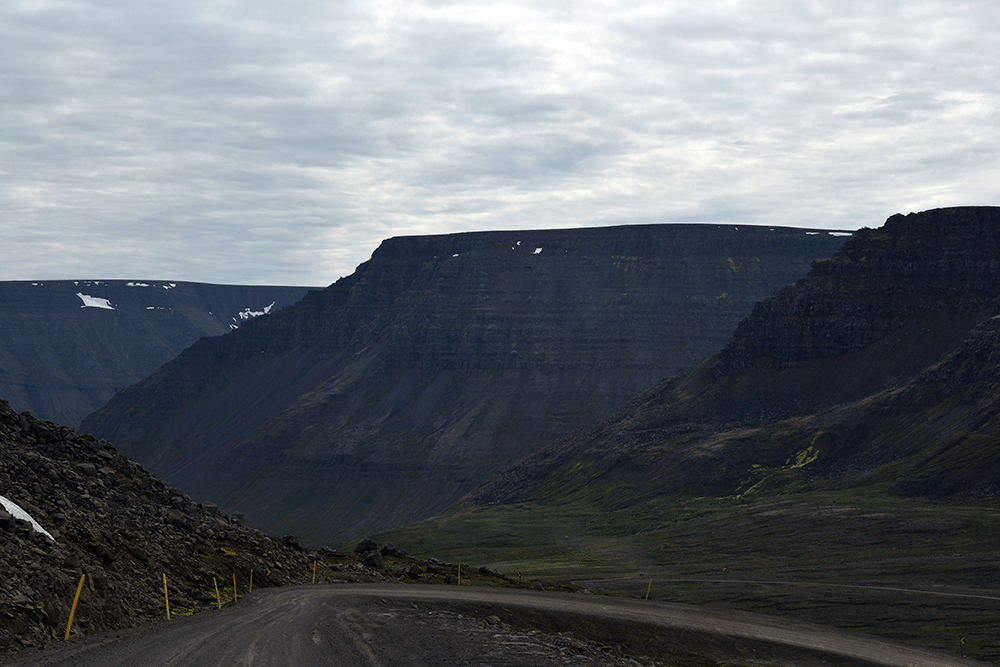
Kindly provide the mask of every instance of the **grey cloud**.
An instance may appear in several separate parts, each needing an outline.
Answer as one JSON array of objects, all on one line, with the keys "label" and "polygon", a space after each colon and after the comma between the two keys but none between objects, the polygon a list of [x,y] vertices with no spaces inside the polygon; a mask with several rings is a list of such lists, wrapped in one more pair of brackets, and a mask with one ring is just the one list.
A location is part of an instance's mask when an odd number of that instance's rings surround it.
[{"label": "grey cloud", "polygon": [[990,2],[804,3],[782,0],[717,3],[511,3],[499,14],[491,5],[415,2],[370,5],[315,2],[79,2],[58,4],[40,1],[0,6],[0,231],[21,248],[0,278],[66,277],[98,264],[118,277],[323,284],[348,273],[386,236],[481,229],[681,221],[871,226],[896,210],[990,198],[997,155],[1000,16]]}]

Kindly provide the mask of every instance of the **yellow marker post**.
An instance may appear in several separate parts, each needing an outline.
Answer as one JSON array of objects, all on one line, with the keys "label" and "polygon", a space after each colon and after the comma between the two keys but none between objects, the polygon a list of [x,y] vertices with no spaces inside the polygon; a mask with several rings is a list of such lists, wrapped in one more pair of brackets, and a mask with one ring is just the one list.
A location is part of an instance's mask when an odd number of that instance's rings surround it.
[{"label": "yellow marker post", "polygon": [[234,597],[234,602],[238,601],[237,593],[236,576],[234,572],[233,575]]},{"label": "yellow marker post", "polygon": [[215,587],[215,589],[217,596],[217,600],[218,608],[221,609],[221,598],[219,594],[218,583],[217,585],[217,580],[214,576],[213,578],[213,582]]},{"label": "yellow marker post", "polygon": [[82,589],[86,575],[82,574],[80,579],[73,603],[71,609],[66,629],[64,640],[68,640],[75,612]]},{"label": "yellow marker post", "polygon": [[313,562],[312,580],[312,584],[315,584],[316,572],[316,561]]},{"label": "yellow marker post", "polygon": [[651,589],[652,580],[650,578],[649,584],[647,588],[647,592],[644,600],[648,600]]},{"label": "yellow marker post", "polygon": [[250,572],[249,589],[247,594],[252,593],[253,573],[253,569],[251,569]]},{"label": "yellow marker post", "polygon": [[460,587],[461,583],[461,563],[459,563],[458,566],[458,584]]},{"label": "yellow marker post", "polygon": [[166,611],[166,616],[167,620],[170,620],[170,610],[166,576],[163,572],[163,590],[165,599]]}]

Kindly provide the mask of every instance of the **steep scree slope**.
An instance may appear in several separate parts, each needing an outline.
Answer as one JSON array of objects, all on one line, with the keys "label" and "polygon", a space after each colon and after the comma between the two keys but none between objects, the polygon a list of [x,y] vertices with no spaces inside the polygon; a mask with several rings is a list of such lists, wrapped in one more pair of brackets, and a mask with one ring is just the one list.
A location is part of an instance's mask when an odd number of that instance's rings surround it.
[{"label": "steep scree slope", "polygon": [[104,437],[188,493],[246,513],[257,525],[275,532],[290,531],[316,541],[341,540],[435,514],[494,471],[526,455],[553,438],[606,414],[651,383],[695,364],[720,347],[754,302],[804,274],[814,259],[828,256],[845,241],[841,236],[812,230],[708,225],[657,225],[591,229],[477,233],[389,239],[353,274],[276,315],[254,321],[225,337],[202,340],[145,380],[125,390],[85,421],[82,428]]},{"label": "steep scree slope", "polygon": [[819,485],[836,486],[876,483],[902,495],[995,496],[1000,490],[1000,417],[996,397],[1000,395],[1000,335],[1000,207],[963,207],[890,217],[882,228],[860,230],[829,260],[817,262],[807,276],[758,304],[721,351],[689,373],[659,384],[598,424],[569,435],[493,478],[472,494],[481,503],[506,502],[530,496],[615,489],[608,502],[630,502],[661,494],[740,495]]},{"label": "steep scree slope", "polygon": [[86,415],[103,405],[114,393],[149,374],[199,338],[226,333],[251,318],[269,312],[274,312],[302,298],[309,288],[224,285],[158,281],[84,280],[70,281],[0,282],[0,393],[17,410],[26,411],[57,422],[75,425]]},{"label": "steep scree slope", "polygon": [[244,525],[239,516],[227,516],[210,504],[195,504],[188,496],[158,480],[132,460],[118,454],[112,444],[12,409],[0,400],[0,494],[24,509],[54,540],[0,508],[0,663],[6,654],[63,637],[80,575],[87,574],[73,623],[73,636],[127,627],[166,617],[162,575],[166,574],[173,615],[216,606],[216,583],[223,601],[232,599],[234,578],[240,595],[252,586],[257,588],[292,583],[309,583],[316,562],[317,581],[382,579],[380,575],[335,554],[304,551],[292,537],[278,541]]}]

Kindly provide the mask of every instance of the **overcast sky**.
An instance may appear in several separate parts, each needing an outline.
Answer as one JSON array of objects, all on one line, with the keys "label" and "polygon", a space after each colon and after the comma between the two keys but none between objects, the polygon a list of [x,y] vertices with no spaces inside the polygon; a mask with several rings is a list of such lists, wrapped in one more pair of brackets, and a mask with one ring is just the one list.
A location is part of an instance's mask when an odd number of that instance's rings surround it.
[{"label": "overcast sky", "polygon": [[477,230],[547,228],[661,222],[711,222],[852,229],[880,226],[888,215],[943,206],[1000,204],[1000,4],[993,0],[805,0],[609,2],[538,0],[503,2],[281,0],[3,0],[0,11],[0,280],[76,278],[172,279],[224,283],[326,285],[351,272],[387,237]]}]

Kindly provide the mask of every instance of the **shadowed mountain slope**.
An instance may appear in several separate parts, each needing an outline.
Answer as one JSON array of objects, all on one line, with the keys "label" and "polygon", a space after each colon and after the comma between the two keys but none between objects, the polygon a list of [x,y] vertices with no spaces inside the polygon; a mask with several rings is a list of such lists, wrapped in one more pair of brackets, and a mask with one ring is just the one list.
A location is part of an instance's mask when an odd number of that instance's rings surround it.
[{"label": "shadowed mountain slope", "polygon": [[9,400],[14,410],[27,411],[56,422],[74,425],[109,399],[116,392],[149,374],[201,337],[226,333],[249,319],[278,310],[298,300],[309,290],[304,287],[245,286],[155,281],[22,281],[0,282],[0,395]]},{"label": "shadowed mountain slope", "polygon": [[472,494],[479,504],[584,493],[614,507],[657,496],[748,496],[809,488],[830,488],[871,484],[899,495],[973,497],[997,495],[1000,490],[1000,319],[1000,208],[964,207],[893,216],[879,229],[861,229],[830,259],[815,263],[808,275],[756,305],[723,349],[691,372],[660,383],[600,423],[569,435],[490,480]]},{"label": "shadowed mountain slope", "polygon": [[814,259],[828,256],[845,241],[839,235],[811,230],[710,225],[656,225],[591,229],[477,233],[389,239],[353,274],[280,313],[250,322],[227,336],[202,340],[145,380],[121,392],[82,424],[191,494],[243,512],[264,529],[298,534],[313,541],[337,540],[430,516],[455,501],[492,473],[525,456],[552,439],[604,415],[653,382],[696,364],[721,346],[756,301],[805,273]]}]

